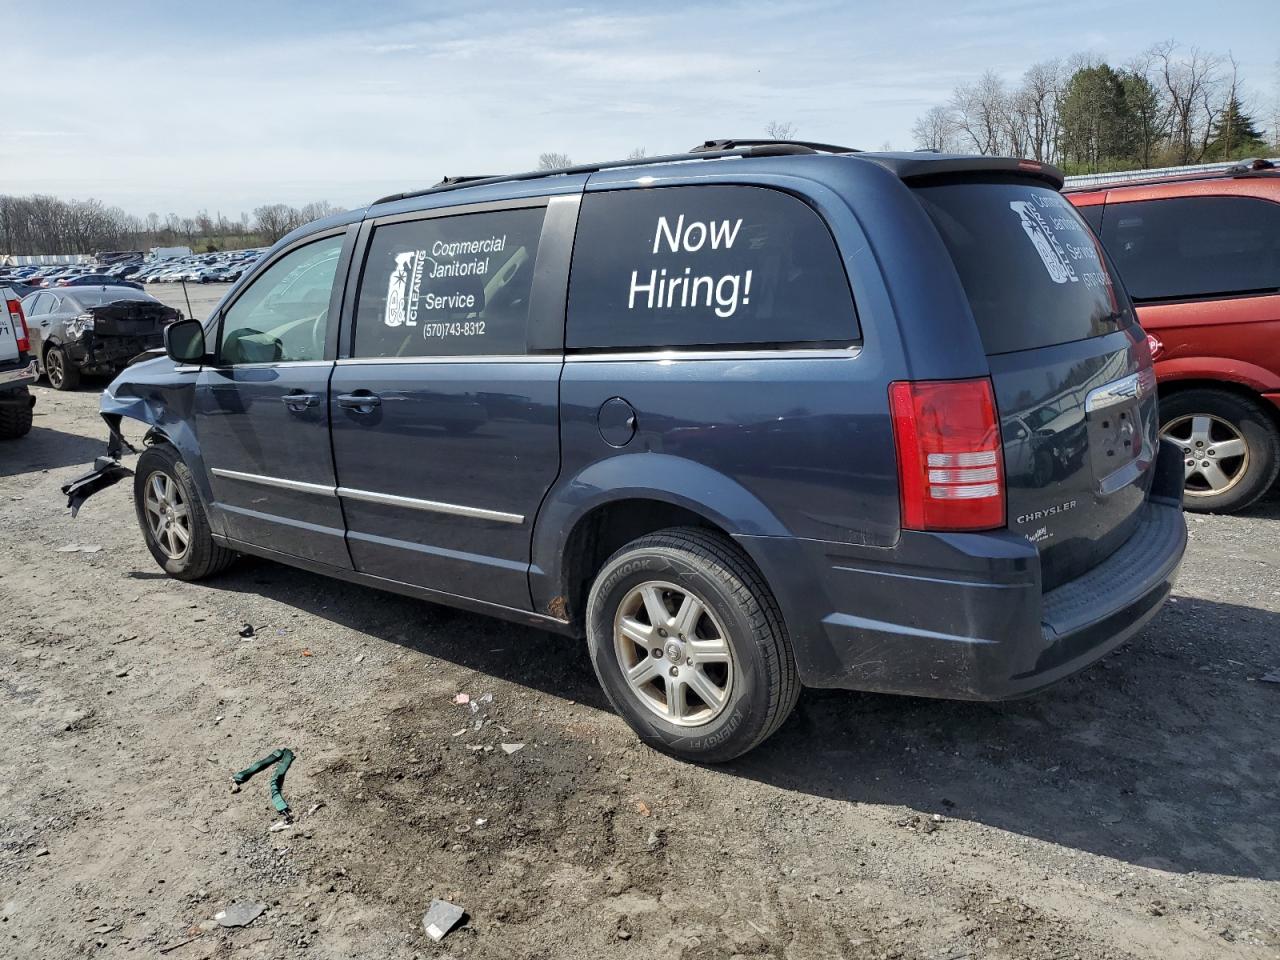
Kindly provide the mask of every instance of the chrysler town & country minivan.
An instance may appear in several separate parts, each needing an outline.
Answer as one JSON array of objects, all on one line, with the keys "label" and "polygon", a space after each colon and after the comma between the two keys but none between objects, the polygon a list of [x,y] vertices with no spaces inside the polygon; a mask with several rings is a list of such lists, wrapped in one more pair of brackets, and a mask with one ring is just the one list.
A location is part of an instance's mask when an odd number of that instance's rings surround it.
[{"label": "chrysler town & country minivan", "polygon": [[340,578],[583,637],[610,702],[648,744],[685,758],[721,762],[754,747],[782,725],[804,685],[966,699],[1023,696],[1083,668],[1143,627],[1170,592],[1185,546],[1180,451],[1159,441],[1151,355],[1130,303],[1089,229],[1062,195],[1058,171],[1029,161],[922,154],[869,154],[810,144],[720,141],[688,154],[515,176],[454,180],[317,222],[288,235],[233,287],[207,322],[182,321],[166,328],[166,355],[130,366],[104,393],[102,409],[115,433],[123,416],[149,424],[135,478],[136,511],[150,552],[171,576],[193,580],[219,573],[238,554],[254,554]]}]

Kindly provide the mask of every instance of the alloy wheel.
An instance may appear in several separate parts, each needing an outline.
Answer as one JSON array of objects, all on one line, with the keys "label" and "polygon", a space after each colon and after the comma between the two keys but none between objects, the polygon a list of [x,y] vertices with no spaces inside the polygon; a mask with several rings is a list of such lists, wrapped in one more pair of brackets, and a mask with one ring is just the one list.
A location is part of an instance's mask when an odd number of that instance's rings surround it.
[{"label": "alloy wheel", "polygon": [[145,486],[144,504],[148,526],[153,539],[165,556],[172,560],[179,560],[188,552],[191,543],[190,510],[175,479],[164,472],[156,471],[148,477]]},{"label": "alloy wheel", "polygon": [[728,706],[735,673],[735,663],[727,632],[703,600],[687,589],[668,582],[648,581],[630,590],[619,605],[614,620],[614,646],[618,662],[630,692],[645,707],[668,722],[680,726],[692,727],[707,724]]},{"label": "alloy wheel", "polygon": [[45,359],[46,372],[51,386],[57,389],[62,386],[65,373],[62,354],[58,349],[52,349],[47,352]]},{"label": "alloy wheel", "polygon": [[1203,497],[1220,495],[1236,486],[1247,472],[1249,464],[1249,449],[1247,441],[1238,429],[1225,419],[1209,414],[1192,414],[1172,420],[1161,431],[1162,436],[1178,444],[1184,459],[1184,492],[1189,497]]}]

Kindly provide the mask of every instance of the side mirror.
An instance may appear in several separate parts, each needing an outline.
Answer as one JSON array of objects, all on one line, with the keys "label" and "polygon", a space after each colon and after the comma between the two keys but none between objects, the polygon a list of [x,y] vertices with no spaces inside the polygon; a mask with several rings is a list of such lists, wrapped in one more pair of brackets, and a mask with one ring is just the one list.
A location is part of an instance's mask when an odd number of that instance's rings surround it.
[{"label": "side mirror", "polygon": [[201,363],[205,358],[206,350],[203,326],[200,321],[193,319],[174,321],[163,329],[165,352],[175,362],[188,364],[193,363]]}]

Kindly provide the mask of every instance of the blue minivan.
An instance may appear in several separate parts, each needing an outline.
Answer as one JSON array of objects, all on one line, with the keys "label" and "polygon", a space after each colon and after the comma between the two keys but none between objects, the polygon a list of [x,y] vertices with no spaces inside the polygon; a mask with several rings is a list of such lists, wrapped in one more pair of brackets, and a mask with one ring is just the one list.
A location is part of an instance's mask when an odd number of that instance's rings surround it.
[{"label": "blue minivan", "polygon": [[1142,628],[1169,595],[1185,546],[1180,452],[1159,442],[1152,359],[1130,302],[1089,228],[1060,193],[1060,172],[1030,160],[863,152],[812,144],[715,140],[688,154],[503,177],[459,178],[313,223],[284,238],[233,287],[207,321],[183,320],[166,328],[166,355],[131,365],[106,390],[101,404],[119,454],[122,416],[149,425],[133,488],[146,545],[169,575],[193,581],[221,572],[239,553],[256,555],[344,579],[585,638],[608,699],[649,745],[687,759],[722,762],[753,748],[783,724],[804,685],[965,699],[1023,696],[1083,668]]}]

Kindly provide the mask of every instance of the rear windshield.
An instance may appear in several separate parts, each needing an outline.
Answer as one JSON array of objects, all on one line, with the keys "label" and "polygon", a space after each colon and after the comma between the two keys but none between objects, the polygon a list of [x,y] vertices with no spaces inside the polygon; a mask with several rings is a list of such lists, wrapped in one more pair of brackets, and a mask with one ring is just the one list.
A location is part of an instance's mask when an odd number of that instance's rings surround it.
[{"label": "rear windshield", "polygon": [[73,297],[83,307],[94,307],[123,300],[150,303],[159,302],[144,293],[129,288],[113,287],[108,287],[103,290],[81,289],[75,289]]},{"label": "rear windshield", "polygon": [[967,295],[987,354],[1000,354],[1070,342],[1111,333],[1130,322],[1131,310],[1124,294],[1114,283],[1094,235],[1067,199],[1051,189],[1026,184],[955,182],[916,188],[915,193],[933,221],[951,255]]}]

